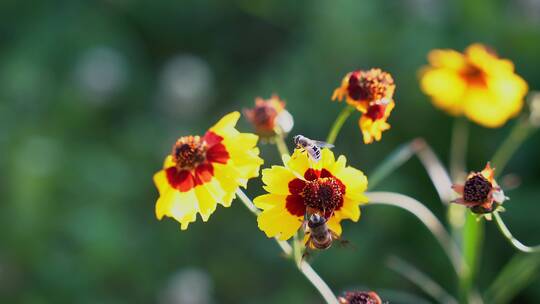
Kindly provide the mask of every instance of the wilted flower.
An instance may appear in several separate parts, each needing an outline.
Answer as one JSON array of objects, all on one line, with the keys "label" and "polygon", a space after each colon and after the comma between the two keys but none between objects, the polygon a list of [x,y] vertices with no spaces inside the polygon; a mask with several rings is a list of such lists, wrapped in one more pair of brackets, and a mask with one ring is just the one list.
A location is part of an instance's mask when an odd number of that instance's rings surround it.
[{"label": "wilted flower", "polygon": [[293,236],[301,226],[306,214],[319,214],[327,219],[328,228],[338,235],[341,234],[340,220],[344,219],[359,220],[360,216],[360,205],[368,201],[364,193],[367,187],[367,177],[359,170],[346,166],[346,157],[340,156],[336,161],[332,151],[328,149],[323,149],[321,161],[314,163],[309,160],[307,154],[297,148],[291,157],[285,155],[284,160],[285,166],[272,166],[272,168],[263,170],[262,179],[265,184],[264,189],[269,192],[254,199],[255,205],[264,210],[258,217],[259,228],[269,237],[277,237],[282,240],[286,240]]},{"label": "wilted flower", "polygon": [[493,170],[488,162],[486,166],[481,172],[471,172],[463,185],[452,185],[452,189],[462,196],[452,202],[464,205],[470,208],[472,212],[480,214],[490,213],[496,210],[507,198],[502,190],[494,179],[494,168]]},{"label": "wilted flower", "polygon": [[181,223],[182,230],[187,229],[188,225],[196,220],[196,214],[200,213],[203,221],[207,221],[210,215],[215,211],[217,204],[229,207],[239,186],[246,187],[248,179],[258,176],[260,166],[264,161],[258,156],[260,150],[256,147],[258,136],[250,133],[241,133],[234,128],[240,116],[240,112],[233,112],[224,117],[202,136],[182,136],[173,146],[171,154],[166,157],[162,170],[154,175],[154,180],[160,195],[155,208],[157,218],[161,219],[164,215],[172,217]]},{"label": "wilted flower", "polygon": [[382,301],[380,297],[375,292],[371,291],[367,292],[363,291],[355,291],[351,292],[346,292],[344,296],[345,297],[338,297],[339,303],[342,304],[382,304]]},{"label": "wilted flower", "polygon": [[344,98],[348,104],[354,107],[363,114],[359,122],[360,129],[362,130],[363,138],[365,143],[370,143],[374,140],[379,141],[383,131],[388,130],[391,126],[386,122],[395,104],[393,97],[395,86],[394,81],[391,75],[379,69],[371,69],[367,71],[358,70],[349,73],[343,78],[341,86],[334,91],[332,99],[342,101]]},{"label": "wilted flower", "polygon": [[250,109],[245,109],[244,114],[246,117],[254,127],[257,133],[262,137],[271,137],[276,135],[276,128],[279,128],[278,132],[287,133],[292,129],[294,122],[292,115],[285,109],[285,103],[277,95],[273,95],[270,99],[266,100],[259,97],[255,99],[255,107]]},{"label": "wilted flower", "polygon": [[434,50],[429,53],[428,58],[430,65],[421,71],[421,86],[423,91],[432,98],[433,104],[453,115],[464,115],[471,120],[486,127],[498,127],[503,125],[506,121],[519,113],[522,108],[528,88],[527,84],[521,77],[514,73],[514,66],[511,61],[499,58],[492,50],[481,44],[473,44],[466,49],[464,54],[451,50]]}]

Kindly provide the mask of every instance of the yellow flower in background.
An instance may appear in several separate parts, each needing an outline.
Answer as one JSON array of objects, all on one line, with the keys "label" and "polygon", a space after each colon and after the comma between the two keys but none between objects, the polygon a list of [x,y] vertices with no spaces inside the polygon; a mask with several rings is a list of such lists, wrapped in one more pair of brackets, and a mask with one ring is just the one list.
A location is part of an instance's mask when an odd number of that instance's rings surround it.
[{"label": "yellow flower in background", "polygon": [[262,171],[262,179],[265,185],[264,189],[270,193],[255,198],[254,203],[257,207],[263,210],[258,217],[258,226],[269,237],[276,237],[283,241],[292,237],[301,226],[305,216],[316,213],[326,218],[329,229],[339,236],[341,232],[340,220],[347,219],[358,221],[360,217],[360,205],[368,202],[364,192],[367,187],[367,178],[361,171],[346,165],[346,157],[340,156],[336,161],[332,151],[328,149],[323,149],[321,161],[315,163],[308,158],[307,154],[296,148],[292,156],[284,157],[285,166],[273,166]]},{"label": "yellow flower in background", "polygon": [[368,144],[381,139],[382,132],[391,128],[387,120],[395,104],[393,97],[395,87],[394,80],[390,74],[379,69],[371,69],[366,71],[359,70],[348,73],[343,79],[340,87],[334,90],[332,100],[336,100],[340,101],[344,99],[350,105],[354,107],[363,114],[358,122],[363,135],[364,143]]},{"label": "yellow flower in background", "polygon": [[430,65],[421,69],[421,87],[424,92],[431,97],[434,105],[453,115],[464,115],[471,120],[486,127],[500,127],[509,119],[515,116],[521,111],[528,88],[527,83],[518,75],[514,73],[514,65],[510,60],[498,58],[496,54],[485,46],[480,44],[473,44],[467,48],[463,54],[453,50],[434,50],[429,53],[428,58]]},{"label": "yellow flower in background", "polygon": [[240,116],[240,112],[234,112],[225,116],[217,123],[203,136],[184,136],[178,139],[173,148],[171,154],[165,158],[163,169],[154,175],[154,181],[159,193],[155,209],[157,218],[161,219],[165,216],[171,217],[180,222],[182,230],[188,229],[188,224],[195,221],[198,212],[205,222],[215,210],[218,204],[229,207],[239,186],[246,187],[248,179],[258,176],[260,167],[263,161],[259,156],[259,150],[256,146],[259,136],[248,133],[241,133],[234,128]]}]

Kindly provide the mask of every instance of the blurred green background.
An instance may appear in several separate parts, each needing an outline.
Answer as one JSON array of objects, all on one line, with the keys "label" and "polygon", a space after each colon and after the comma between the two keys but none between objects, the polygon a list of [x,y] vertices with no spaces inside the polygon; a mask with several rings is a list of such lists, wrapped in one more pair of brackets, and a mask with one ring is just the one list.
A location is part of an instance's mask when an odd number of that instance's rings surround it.
[{"label": "blurred green background", "polygon": [[[472,42],[484,42],[515,62],[517,72],[525,78],[532,89],[540,88],[538,61],[540,50],[540,2],[536,0],[458,1],[426,0],[381,1],[124,1],[0,1],[0,255],[0,303],[323,303],[316,291],[290,263],[281,257],[278,247],[257,228],[255,219],[237,200],[230,209],[219,208],[208,223],[196,222],[184,233],[173,220],[157,221],[153,213],[157,192],[151,179],[176,138],[185,134],[200,134],[227,112],[252,106],[255,96],[281,95],[295,119],[294,132],[322,140],[343,104],[329,102],[331,94],[346,72],[360,68],[380,67],[392,73],[397,84],[396,107],[390,119],[392,126],[380,143],[363,146],[354,113],[340,134],[335,151],[348,157],[350,163],[368,174],[397,146],[420,135],[430,143],[443,161],[447,160],[452,119],[436,109],[419,90],[417,70],[426,63],[426,55],[433,47],[462,49]],[[428,298],[417,288],[387,268],[385,259],[393,253],[411,262],[454,292],[456,281],[442,250],[424,227],[410,215],[393,207],[365,207],[360,223],[344,223],[344,237],[355,245],[352,249],[334,248],[313,258],[313,265],[337,293],[352,288],[375,289],[395,303],[423,303],[412,295]],[[504,217],[515,234],[527,244],[540,242],[538,220],[540,193],[539,134],[528,140],[511,161],[507,171],[521,177],[520,188],[506,193],[511,197]],[[419,162],[415,158],[377,187],[417,197],[444,220],[445,211]],[[515,252],[499,234],[494,225],[487,225],[479,281],[479,289],[483,291]],[[481,169],[508,132],[512,122],[496,130],[471,126],[469,169]],[[540,283],[534,280],[512,303],[540,303]],[[265,166],[279,162],[274,146],[261,145]],[[259,181],[252,180],[248,192],[252,196],[262,193]],[[242,119],[238,128],[250,132],[250,126]]]}]

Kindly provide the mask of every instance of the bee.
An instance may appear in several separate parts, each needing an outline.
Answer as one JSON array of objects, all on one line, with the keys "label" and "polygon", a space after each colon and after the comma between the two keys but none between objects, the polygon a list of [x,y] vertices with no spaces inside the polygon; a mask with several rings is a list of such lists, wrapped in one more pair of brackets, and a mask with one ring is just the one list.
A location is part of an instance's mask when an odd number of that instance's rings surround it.
[{"label": "bee", "polygon": [[318,162],[321,158],[321,148],[333,148],[334,145],[324,142],[320,141],[312,140],[302,135],[297,135],[292,139],[297,147],[302,149],[307,152],[309,156],[313,161]]},{"label": "bee", "polygon": [[328,228],[326,218],[316,213],[312,213],[307,221],[307,226],[305,229],[305,233],[308,237],[308,238],[305,244],[306,248],[324,250],[330,248],[334,240],[341,238],[337,234]]}]

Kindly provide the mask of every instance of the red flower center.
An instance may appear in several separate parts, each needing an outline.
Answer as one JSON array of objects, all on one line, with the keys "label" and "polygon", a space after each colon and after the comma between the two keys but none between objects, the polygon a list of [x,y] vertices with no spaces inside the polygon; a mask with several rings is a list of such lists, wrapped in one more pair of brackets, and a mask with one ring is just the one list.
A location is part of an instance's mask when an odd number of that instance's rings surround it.
[{"label": "red flower center", "polygon": [[326,218],[332,216],[333,212],[340,209],[343,205],[346,187],[339,179],[335,177],[326,169],[318,170],[312,169],[308,169],[304,175],[305,180],[296,178],[289,182],[289,189],[290,195],[287,196],[286,203],[287,210],[292,214],[298,216],[304,216],[308,208],[311,213],[317,213]]},{"label": "red flower center", "polygon": [[492,184],[481,174],[475,174],[466,181],[464,186],[463,195],[463,199],[468,202],[472,202],[483,203],[487,200],[490,193],[492,189]]},{"label": "red flower center", "polygon": [[302,194],[306,206],[313,209],[320,211],[324,214],[328,212],[332,213],[343,201],[343,196],[344,188],[343,184],[333,177],[329,177],[325,178],[319,178],[315,180],[306,182]]},{"label": "red flower center", "polygon": [[182,192],[186,192],[197,186],[211,181],[214,175],[214,164],[225,164],[229,161],[230,156],[225,146],[222,142],[224,138],[210,131],[203,137],[197,136],[187,136],[179,138],[173,147],[171,155],[175,165],[165,169],[168,182],[171,187]]},{"label": "red flower center", "polygon": [[382,302],[379,296],[374,292],[347,292],[345,298],[348,304],[381,304]]},{"label": "red flower center", "polygon": [[373,121],[378,120],[383,118],[385,113],[386,107],[386,105],[378,104],[372,104],[374,105],[370,105],[365,115],[373,120]]},{"label": "red flower center", "polygon": [[200,136],[185,136],[180,138],[179,138],[173,147],[171,154],[176,165],[178,169],[185,169],[189,170],[194,168],[206,160],[206,154],[208,147],[205,141],[202,140]]},{"label": "red flower center", "polygon": [[356,71],[351,73],[349,80],[349,84],[347,88],[349,97],[360,102],[360,100],[375,101],[386,97],[390,97],[393,95],[394,81],[391,75],[379,69],[371,69],[367,71]]},{"label": "red flower center", "polygon": [[462,70],[461,69],[460,75],[465,81],[471,85],[479,86],[483,87],[487,86],[487,82],[485,73],[482,69],[470,63]]}]

